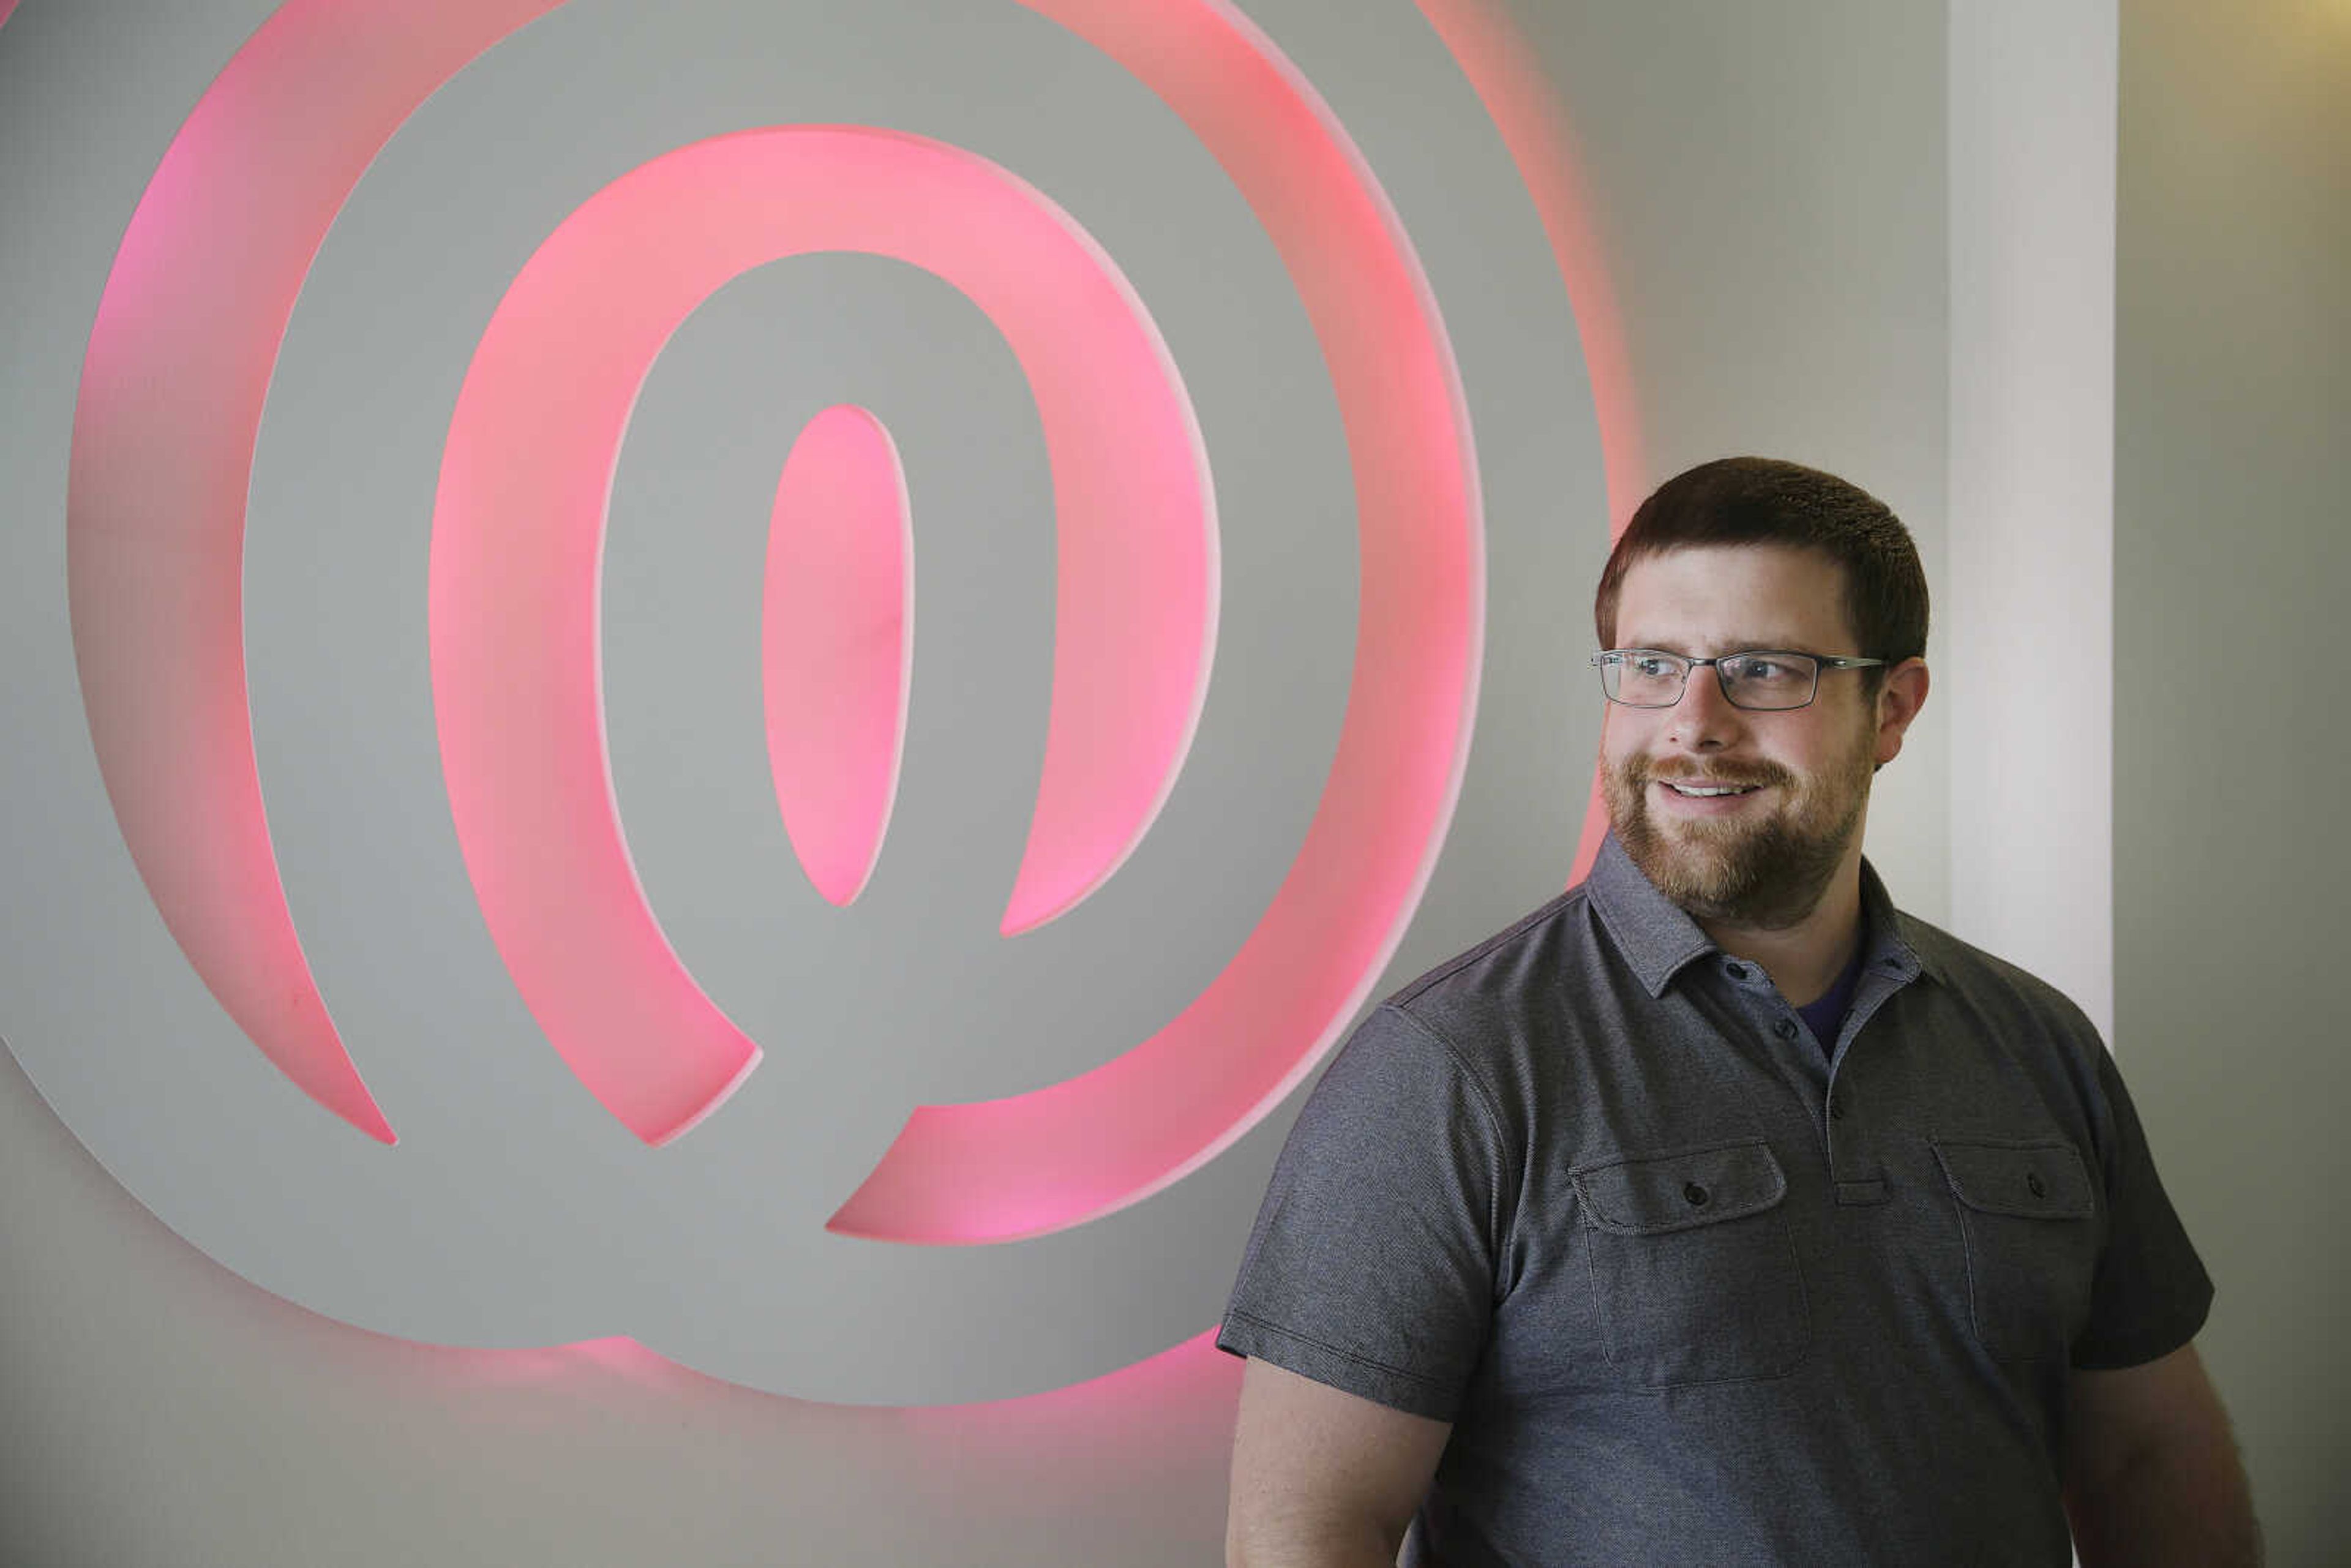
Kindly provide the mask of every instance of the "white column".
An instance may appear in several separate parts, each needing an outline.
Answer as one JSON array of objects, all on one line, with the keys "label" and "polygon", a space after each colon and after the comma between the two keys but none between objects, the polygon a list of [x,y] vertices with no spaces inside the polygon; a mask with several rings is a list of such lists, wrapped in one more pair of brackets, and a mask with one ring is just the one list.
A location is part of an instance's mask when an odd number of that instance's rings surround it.
[{"label": "white column", "polygon": [[2118,16],[2116,0],[1951,0],[1949,63],[1950,307],[1949,576],[1941,593],[1949,662],[1936,687],[1951,723],[1951,925],[1959,935],[2034,971],[2071,994],[2111,1040],[2113,1016],[2112,808],[2114,343]]}]

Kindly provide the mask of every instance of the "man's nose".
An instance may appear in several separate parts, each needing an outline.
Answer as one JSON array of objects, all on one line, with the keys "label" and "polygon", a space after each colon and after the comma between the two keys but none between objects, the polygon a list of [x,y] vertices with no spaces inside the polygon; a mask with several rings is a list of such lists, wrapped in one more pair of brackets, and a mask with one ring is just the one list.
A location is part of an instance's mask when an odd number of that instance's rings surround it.
[{"label": "man's nose", "polygon": [[1672,710],[1668,734],[1671,740],[1692,749],[1722,747],[1733,739],[1743,720],[1743,711],[1729,702],[1717,665],[1693,666],[1687,679],[1681,698]]}]

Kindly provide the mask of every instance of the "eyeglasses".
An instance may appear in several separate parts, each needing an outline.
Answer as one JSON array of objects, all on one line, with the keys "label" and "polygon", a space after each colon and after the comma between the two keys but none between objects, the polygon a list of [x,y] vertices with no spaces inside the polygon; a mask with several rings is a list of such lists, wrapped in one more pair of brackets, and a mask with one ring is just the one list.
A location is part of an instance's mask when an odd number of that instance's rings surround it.
[{"label": "eyeglasses", "polygon": [[1619,649],[1593,654],[1590,662],[1599,669],[1604,693],[1610,701],[1638,708],[1674,707],[1682,697],[1689,674],[1696,666],[1713,665],[1726,701],[1748,710],[1774,711],[1802,708],[1814,701],[1820,672],[1883,665],[1883,659],[1823,656],[1788,651],[1747,651],[1707,658],[1694,658],[1653,649]]}]

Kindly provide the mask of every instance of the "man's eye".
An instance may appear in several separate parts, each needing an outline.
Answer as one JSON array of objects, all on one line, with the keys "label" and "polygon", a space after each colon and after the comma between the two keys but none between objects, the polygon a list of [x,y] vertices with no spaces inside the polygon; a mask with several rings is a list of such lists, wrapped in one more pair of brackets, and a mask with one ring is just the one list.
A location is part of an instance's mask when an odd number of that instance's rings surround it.
[{"label": "man's eye", "polygon": [[1785,665],[1775,660],[1761,657],[1749,657],[1739,662],[1736,674],[1744,678],[1761,681],[1771,681],[1783,678],[1790,673]]},{"label": "man's eye", "polygon": [[1663,678],[1673,674],[1674,664],[1670,660],[1656,655],[1635,655],[1626,661],[1627,667],[1633,674],[1645,678]]}]

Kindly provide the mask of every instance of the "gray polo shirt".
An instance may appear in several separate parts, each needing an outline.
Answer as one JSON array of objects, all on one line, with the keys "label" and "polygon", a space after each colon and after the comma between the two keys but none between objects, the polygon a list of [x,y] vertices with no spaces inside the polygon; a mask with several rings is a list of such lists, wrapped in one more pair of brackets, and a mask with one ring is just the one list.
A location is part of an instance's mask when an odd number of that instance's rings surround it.
[{"label": "gray polo shirt", "polygon": [[2057,1473],[2069,1370],[2133,1366],[2185,1344],[2204,1321],[2212,1289],[2160,1186],[2122,1081],[2088,1020],[2052,987],[1894,908],[1865,865],[1865,959],[1841,1034],[1825,1051],[1760,969],[1722,954],[1609,840],[1586,883],[1391,998],[1352,1037],[1312,1094],[1282,1155],[1251,1239],[1217,1343],[1379,1402],[1455,1424],[1405,1560],[1452,1564],[2067,1564],[2071,1554]]}]

